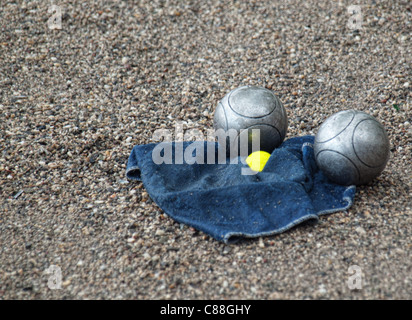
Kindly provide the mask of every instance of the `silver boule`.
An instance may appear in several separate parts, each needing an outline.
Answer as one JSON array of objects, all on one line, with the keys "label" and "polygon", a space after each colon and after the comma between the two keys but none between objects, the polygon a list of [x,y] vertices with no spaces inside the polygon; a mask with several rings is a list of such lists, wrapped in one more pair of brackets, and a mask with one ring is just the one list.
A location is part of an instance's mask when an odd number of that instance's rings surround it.
[{"label": "silver boule", "polygon": [[[235,129],[238,133],[235,138],[231,138],[227,137],[227,147],[235,145],[239,145],[241,141],[248,141],[248,147],[249,153],[256,151],[252,149],[252,145],[253,137],[251,129],[260,129],[260,150],[271,152],[282,143],[286,135],[288,124],[287,115],[282,103],[271,91],[263,87],[251,86],[244,86],[235,89],[225,95],[218,104],[214,116],[214,126],[215,130],[222,129],[226,132],[230,129]],[[248,136],[242,138],[243,134]]]},{"label": "silver boule", "polygon": [[389,158],[390,146],[388,136],[383,126],[379,123],[377,119],[366,113],[355,110],[346,110],[337,113],[329,117],[320,127],[315,137],[314,148],[314,152],[317,165],[330,180],[342,185],[361,185],[369,182],[381,174],[385,167]]}]

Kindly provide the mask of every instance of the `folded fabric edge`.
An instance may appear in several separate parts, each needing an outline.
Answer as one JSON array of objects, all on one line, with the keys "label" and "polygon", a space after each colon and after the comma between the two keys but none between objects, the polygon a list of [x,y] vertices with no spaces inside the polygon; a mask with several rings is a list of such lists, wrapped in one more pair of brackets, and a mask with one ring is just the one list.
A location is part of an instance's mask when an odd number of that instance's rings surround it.
[{"label": "folded fabric edge", "polygon": [[350,196],[353,195],[354,195],[356,191],[356,187],[355,185],[351,185],[346,188],[344,192],[344,197],[341,199],[347,202],[347,205],[343,207],[336,208],[325,210],[320,211],[318,214],[320,217],[320,215],[324,215],[340,211],[343,211],[348,209],[352,206],[353,202],[353,197]]},{"label": "folded fabric edge", "polygon": [[126,169],[126,178],[130,180],[141,181],[142,181],[141,176],[140,168],[137,166],[133,166],[131,167]]},{"label": "folded fabric edge", "polygon": [[304,142],[302,145],[302,151],[304,147],[311,147],[313,150],[313,144],[309,142]]},{"label": "folded fabric edge", "polygon": [[288,230],[299,224],[300,224],[305,221],[312,220],[315,222],[319,221],[319,219],[318,215],[314,214],[309,214],[297,219],[283,227],[278,229],[272,230],[267,232],[255,233],[252,234],[244,233],[229,232],[223,236],[223,242],[227,244],[234,243],[238,241],[243,238],[254,238],[279,234]]},{"label": "folded fabric edge", "polygon": [[[343,193],[344,196],[343,196],[342,200],[346,201],[347,205],[343,207],[333,208],[334,209],[323,210],[318,212],[318,215],[324,215],[340,211],[348,210],[347,209],[352,206],[353,202],[353,197],[356,191],[356,185],[352,185],[347,187]],[[311,148],[313,151],[313,144],[309,142],[305,142],[302,146],[302,152],[303,152],[305,148]],[[316,165],[316,162],[313,164]]]}]

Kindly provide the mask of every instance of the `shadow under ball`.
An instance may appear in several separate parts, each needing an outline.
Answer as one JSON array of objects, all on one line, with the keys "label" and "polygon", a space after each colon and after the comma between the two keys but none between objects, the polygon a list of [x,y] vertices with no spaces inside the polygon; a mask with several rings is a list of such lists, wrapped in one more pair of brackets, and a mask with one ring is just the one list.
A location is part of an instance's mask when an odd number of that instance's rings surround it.
[{"label": "shadow under ball", "polygon": [[[240,142],[248,141],[248,154],[260,150],[265,151],[270,153],[283,142],[287,132],[288,122],[286,112],[280,100],[269,90],[265,88],[254,86],[245,86],[234,89],[224,96],[219,102],[214,115],[214,126],[215,130],[222,129],[226,132],[230,129],[234,129],[239,133],[233,138],[227,137],[226,144],[227,151],[232,146],[238,145],[240,148]],[[252,142],[254,138],[252,134],[252,129],[260,129],[260,146],[259,150],[252,150]]]},{"label": "shadow under ball", "polygon": [[385,167],[389,158],[390,148],[390,144],[386,131],[376,118],[366,113],[355,110],[346,110],[337,113],[329,117],[320,127],[315,137],[314,148],[314,152],[317,165],[330,180],[342,185],[357,185],[366,184],[381,174]]}]

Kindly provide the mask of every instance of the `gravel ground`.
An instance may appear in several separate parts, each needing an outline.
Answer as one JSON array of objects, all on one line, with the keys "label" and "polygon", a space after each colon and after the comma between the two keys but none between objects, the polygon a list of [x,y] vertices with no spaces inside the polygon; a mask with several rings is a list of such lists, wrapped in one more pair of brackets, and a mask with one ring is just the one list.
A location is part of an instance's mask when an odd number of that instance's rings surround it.
[{"label": "gravel ground", "polygon": [[[61,29],[49,29],[51,1],[4,1],[0,13],[0,252],[0,299],[390,299],[412,299],[411,243],[412,225],[411,195],[412,191],[411,158],[412,149],[411,88],[411,3],[406,0],[383,1],[361,0],[362,26],[358,31],[347,27],[352,15],[346,10],[353,1],[228,1],[224,0],[160,1],[54,1],[62,10]],[[173,129],[179,121],[187,128],[211,129],[214,109],[219,99],[232,89],[246,84],[263,86],[273,90],[285,105],[289,119],[288,137],[316,133],[319,126],[328,116],[340,110],[353,108],[373,114],[385,125],[391,141],[391,158],[383,174],[368,185],[359,187],[354,204],[349,210],[322,217],[316,225],[302,225],[280,235],[225,245],[200,232],[173,221],[152,202],[141,183],[129,182],[125,179],[126,162],[133,145],[151,142],[153,130],[163,127]],[[351,290],[348,286],[349,266],[361,267],[361,289]],[[54,277],[46,272],[53,264],[61,269],[62,284],[60,289],[47,282]]]}]

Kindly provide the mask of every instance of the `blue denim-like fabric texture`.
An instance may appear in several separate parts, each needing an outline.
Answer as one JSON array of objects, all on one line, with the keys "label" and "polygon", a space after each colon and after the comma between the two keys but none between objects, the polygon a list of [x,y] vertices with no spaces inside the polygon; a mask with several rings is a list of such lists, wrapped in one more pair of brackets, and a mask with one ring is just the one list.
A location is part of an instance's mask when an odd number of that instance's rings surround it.
[{"label": "blue denim-like fabric texture", "polygon": [[218,240],[228,243],[239,239],[271,235],[283,232],[307,220],[317,221],[320,215],[348,209],[352,205],[356,190],[354,186],[340,186],[329,181],[318,168],[314,158],[313,148],[314,136],[308,136],[290,138],[273,151],[263,171],[253,175],[242,175],[242,169],[248,166],[238,158],[238,164],[230,164],[228,158],[224,164],[206,164],[206,153],[208,146],[213,148],[217,156],[219,144],[213,142],[169,142],[173,147],[173,160],[176,156],[175,147],[180,143],[184,151],[189,146],[194,147],[193,143],[203,144],[205,164],[189,164],[185,162],[181,164],[155,164],[152,158],[152,152],[157,144],[138,145],[133,148],[129,157],[126,172],[127,179],[142,181],[149,195],[164,212],[176,221],[193,227],[206,233]]}]

